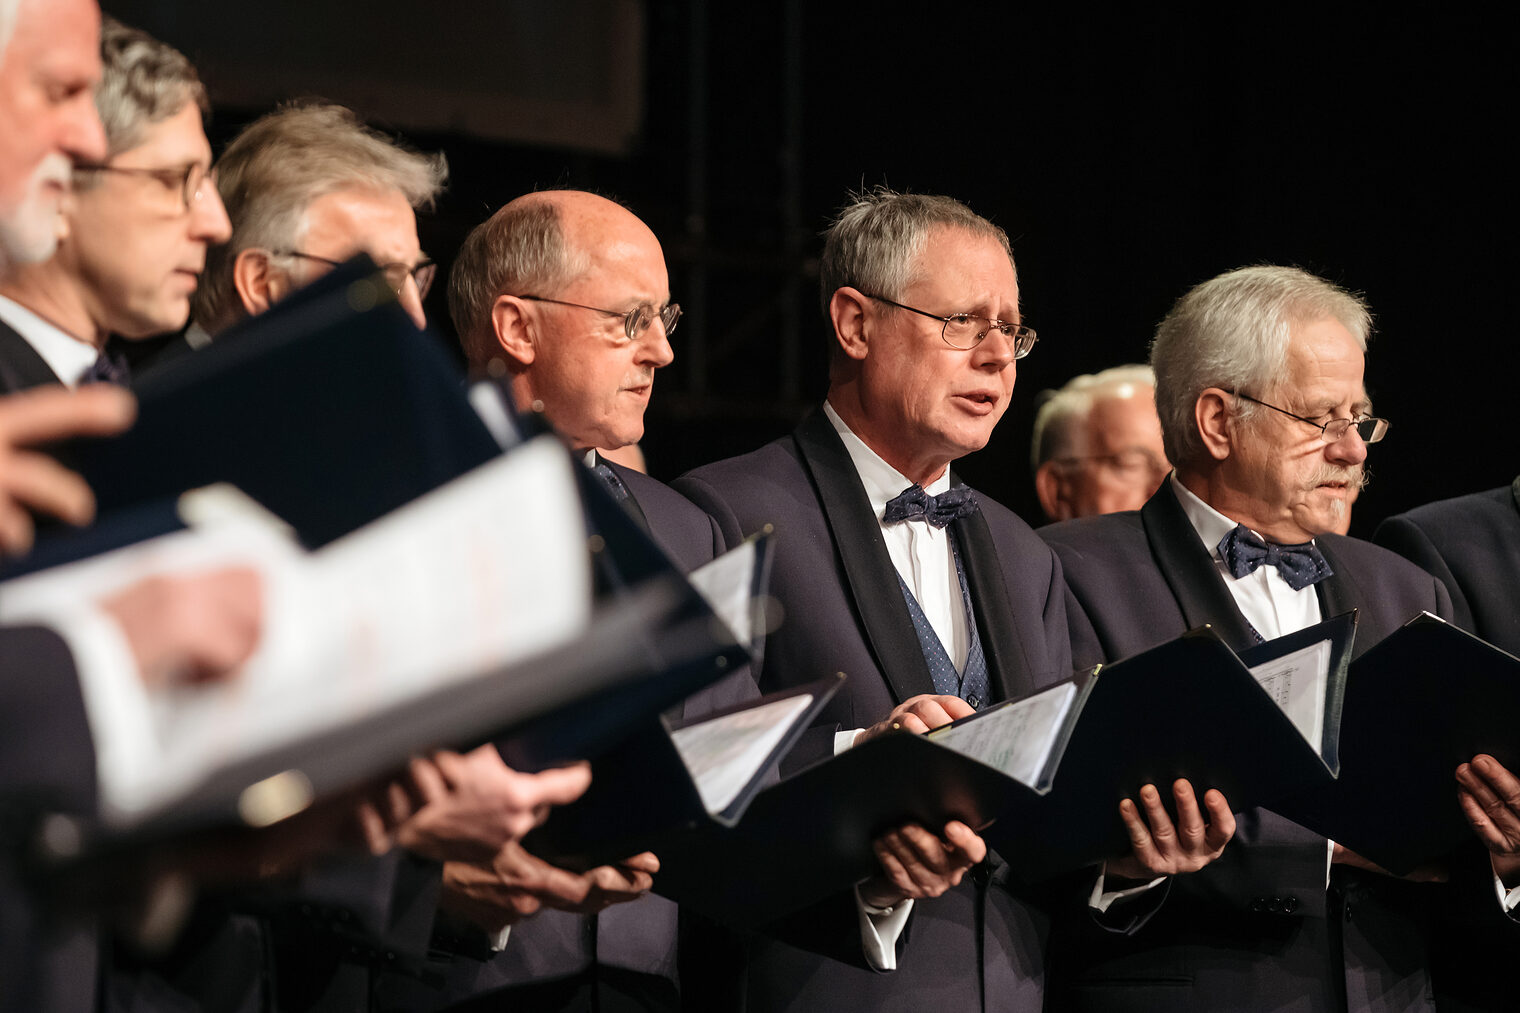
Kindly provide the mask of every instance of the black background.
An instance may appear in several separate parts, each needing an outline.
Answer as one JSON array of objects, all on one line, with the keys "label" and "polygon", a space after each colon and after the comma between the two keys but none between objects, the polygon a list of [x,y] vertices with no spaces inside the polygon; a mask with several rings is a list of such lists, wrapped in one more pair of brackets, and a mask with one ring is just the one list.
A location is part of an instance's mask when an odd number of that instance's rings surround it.
[{"label": "black background", "polygon": [[[1224,270],[1256,261],[1298,264],[1366,294],[1376,317],[1366,383],[1392,432],[1372,453],[1373,483],[1357,507],[1353,533],[1367,535],[1379,518],[1423,502],[1509,482],[1518,469],[1511,424],[1515,394],[1514,17],[1418,4],[1406,14],[1260,5],[1184,11],[1128,6],[745,4],[652,0],[644,4],[643,127],[624,156],[480,140],[438,128],[404,131],[410,143],[448,152],[453,180],[437,211],[421,220],[424,248],[446,266],[466,231],[516,194],[552,185],[595,189],[624,199],[664,240],[674,296],[689,312],[674,340],[678,361],[659,376],[644,445],[654,474],[667,479],[698,463],[747,450],[785,431],[824,391],[824,336],[815,285],[818,234],[848,189],[875,184],[955,195],[1013,236],[1026,319],[1042,336],[1032,356],[1021,362],[1013,404],[989,447],[957,466],[962,475],[1033,520],[1038,517],[1027,470],[1033,395],[1076,374],[1144,358],[1153,326],[1186,288]],[[471,39],[468,5],[329,1],[322,6],[391,22],[404,41],[409,23],[425,18],[434,47],[456,14],[460,40]],[[217,147],[260,109],[221,106],[211,130]],[[174,44],[177,3],[159,0],[141,23]],[[278,94],[305,95],[301,67],[270,66]],[[426,308],[446,340],[451,334],[439,284]],[[202,64],[216,102],[216,67]]]}]

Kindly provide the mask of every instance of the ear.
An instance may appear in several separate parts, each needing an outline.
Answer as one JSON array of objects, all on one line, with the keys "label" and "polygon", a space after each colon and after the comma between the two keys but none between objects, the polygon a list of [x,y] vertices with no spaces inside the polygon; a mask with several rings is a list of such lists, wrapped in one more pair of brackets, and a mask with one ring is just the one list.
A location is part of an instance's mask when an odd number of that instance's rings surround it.
[{"label": "ear", "polygon": [[511,295],[499,295],[491,307],[490,321],[496,344],[505,354],[512,366],[519,368],[531,365],[535,359],[537,334],[532,326],[523,300]]},{"label": "ear", "polygon": [[245,312],[251,316],[263,313],[289,290],[283,274],[273,267],[268,251],[258,248],[248,248],[239,252],[235,258],[232,271],[233,285]]},{"label": "ear", "polygon": [[866,313],[865,308],[867,297],[855,288],[846,286],[836,290],[831,299],[829,309],[837,345],[845,356],[854,360],[862,360],[867,356],[869,340],[865,332]]},{"label": "ear", "polygon": [[1046,516],[1053,521],[1071,520],[1072,512],[1064,494],[1066,485],[1060,468],[1055,461],[1046,461],[1036,471],[1034,481],[1037,497]]},{"label": "ear", "polygon": [[1208,388],[1201,393],[1195,403],[1195,421],[1205,448],[1212,458],[1217,461],[1226,460],[1232,452],[1236,436],[1234,428],[1231,424],[1232,414],[1230,401],[1231,395],[1219,388]]}]

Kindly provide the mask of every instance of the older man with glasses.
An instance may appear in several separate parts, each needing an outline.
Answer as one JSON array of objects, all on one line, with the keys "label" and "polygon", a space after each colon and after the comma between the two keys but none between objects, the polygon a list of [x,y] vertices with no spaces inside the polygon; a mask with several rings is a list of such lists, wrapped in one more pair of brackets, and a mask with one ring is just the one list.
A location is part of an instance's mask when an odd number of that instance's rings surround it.
[{"label": "older man with glasses", "polygon": [[331,104],[297,104],[272,112],[244,128],[219,159],[217,185],[232,221],[232,239],[209,254],[204,282],[194,297],[194,323],[185,338],[191,348],[201,347],[242,318],[259,313],[338,264],[364,252],[382,268],[403,307],[420,329],[426,324],[423,303],[436,273],[435,264],[421,253],[415,213],[432,205],[448,176],[444,156],[420,154],[361,124],[350,110]]},{"label": "older man with glasses", "polygon": [[[1229,272],[1192,288],[1159,325],[1151,352],[1163,440],[1176,470],[1140,510],[1053,525],[1040,531],[1059,556],[1078,609],[1071,616],[1075,664],[1116,661],[1208,623],[1236,649],[1289,634],[1354,608],[1359,613],[1355,652],[1361,654],[1423,610],[1450,618],[1451,600],[1441,583],[1391,552],[1334,533],[1363,477],[1369,445],[1383,439],[1389,423],[1373,416],[1362,378],[1371,317],[1359,297],[1293,267],[1257,266]],[[1057,1002],[1061,1009],[1412,1010],[1433,1008],[1425,909],[1444,901],[1442,884],[1394,879],[1348,850],[1265,809],[1242,813],[1238,839],[1214,866],[1172,884],[1164,907],[1148,925],[1124,940],[1079,932]]]}]

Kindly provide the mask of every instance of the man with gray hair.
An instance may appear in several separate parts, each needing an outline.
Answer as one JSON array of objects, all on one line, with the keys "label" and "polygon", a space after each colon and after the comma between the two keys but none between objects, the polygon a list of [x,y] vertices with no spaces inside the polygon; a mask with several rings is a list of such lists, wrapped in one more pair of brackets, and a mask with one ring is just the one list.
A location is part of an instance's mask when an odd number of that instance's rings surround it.
[{"label": "man with gray hair", "polygon": [[104,73],[95,101],[107,134],[106,158],[79,162],[73,168],[74,197],[63,213],[63,236],[54,255],[43,263],[20,266],[0,286],[0,391],[53,383],[108,379],[123,382],[122,364],[105,355],[105,342],[113,334],[135,340],[183,328],[208,246],[225,240],[231,231],[210,173],[211,151],[201,123],[210,105],[195,70],[182,54],[150,36],[107,18],[100,38]]},{"label": "man with gray hair", "polygon": [[[1388,551],[1332,533],[1361,479],[1368,446],[1382,438],[1389,424],[1373,415],[1362,381],[1370,316],[1361,298],[1295,267],[1256,266],[1232,271],[1197,286],[1180,299],[1158,328],[1151,350],[1163,442],[1176,471],[1139,511],[1065,522],[1040,531],[1059,556],[1072,597],[1073,662],[1083,666],[1122,659],[1208,623],[1236,650],[1297,631],[1352,609],[1360,610],[1354,652],[1361,654],[1423,610],[1449,618],[1451,602],[1441,583]],[[1116,1010],[1148,1005],[1193,1009],[1405,1010],[1430,1008],[1431,986],[1422,911],[1445,887],[1394,879],[1351,852],[1265,809],[1240,816],[1241,837],[1217,864],[1173,885],[1162,912],[1129,939],[1088,939],[1076,947],[1059,1008]]]},{"label": "man with gray hair", "polygon": [[1053,522],[1140,508],[1169,471],[1154,401],[1154,375],[1146,365],[1124,365],[1073,378],[1058,390],[1043,392],[1033,427],[1032,464],[1037,495],[1047,517]]},{"label": "man with gray hair", "polygon": [[448,175],[443,155],[422,155],[361,124],[350,110],[333,104],[298,104],[278,109],[251,124],[229,145],[218,163],[217,184],[232,222],[232,238],[209,255],[204,282],[196,293],[189,345],[199,347],[247,315],[259,314],[294,290],[361,252],[367,254],[385,273],[400,302],[420,328],[426,325],[422,303],[435,273],[433,263],[421,254],[415,211],[432,206]]},{"label": "man with gray hair", "polygon": [[[1036,334],[1022,323],[1016,270],[1005,232],[951,197],[897,193],[883,188],[853,198],[828,231],[821,266],[821,301],[829,332],[830,366],[828,400],[790,435],[755,452],[695,469],[676,486],[715,517],[731,542],[771,525],[776,535],[771,587],[786,620],[767,640],[759,689],[768,693],[840,670],[850,677],[786,762],[790,767],[821,759],[873,735],[923,731],[999,700],[1017,698],[1071,675],[1064,588],[1055,555],[1013,513],[954,480],[951,462],[984,446],[1011,401],[1017,360],[1030,353]],[[859,1010],[1040,1010],[1049,914],[963,823],[900,827],[875,842],[880,872],[854,891],[832,923],[861,927],[850,965],[767,939],[747,943],[744,1008]],[[1184,834],[1177,833],[1153,788],[1142,813],[1128,800],[1119,808],[1137,847],[1115,864],[1136,877],[1194,870],[1217,856],[1233,830],[1232,816],[1218,791],[1206,798],[1210,826],[1185,781],[1174,790]],[[1124,931],[1136,922],[1120,901],[1110,923]],[[910,916],[912,943],[899,955],[897,943]]]}]

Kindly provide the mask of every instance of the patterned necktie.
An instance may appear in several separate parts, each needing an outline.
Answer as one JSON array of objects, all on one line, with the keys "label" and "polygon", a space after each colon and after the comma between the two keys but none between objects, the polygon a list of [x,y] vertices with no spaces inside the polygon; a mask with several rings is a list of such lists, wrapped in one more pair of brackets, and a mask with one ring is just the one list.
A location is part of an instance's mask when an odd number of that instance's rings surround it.
[{"label": "patterned necktie", "polygon": [[116,352],[102,351],[96,361],[81,374],[77,382],[81,385],[95,383],[111,383],[120,386],[127,386],[130,379],[130,370],[124,356]]},{"label": "patterned necktie", "polygon": [[955,520],[976,513],[979,507],[969,487],[962,485],[955,486],[936,496],[929,495],[921,486],[915,484],[887,502],[883,520],[887,523],[906,521],[923,521],[937,528],[943,528]]},{"label": "patterned necktie", "polygon": [[1312,542],[1296,544],[1279,544],[1266,542],[1243,525],[1237,525],[1219,544],[1218,549],[1232,576],[1238,579],[1246,576],[1262,565],[1274,566],[1283,581],[1295,591],[1308,587],[1332,575],[1333,571],[1322,554]]},{"label": "patterned necktie", "polygon": [[603,462],[599,460],[591,469],[603,483],[608,492],[617,503],[621,504],[629,498],[630,494],[628,489],[613,469]]}]

